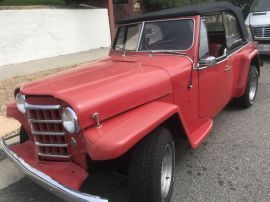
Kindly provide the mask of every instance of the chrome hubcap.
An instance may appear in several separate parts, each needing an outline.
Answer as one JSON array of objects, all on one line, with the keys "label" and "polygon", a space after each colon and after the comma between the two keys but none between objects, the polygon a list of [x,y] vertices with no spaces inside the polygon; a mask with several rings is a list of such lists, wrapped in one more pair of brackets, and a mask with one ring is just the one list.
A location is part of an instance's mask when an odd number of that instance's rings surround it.
[{"label": "chrome hubcap", "polygon": [[252,79],[251,81],[249,94],[249,98],[251,103],[253,102],[256,94],[257,89],[258,79],[257,74],[255,74]]},{"label": "chrome hubcap", "polygon": [[169,192],[172,180],[173,170],[173,164],[174,158],[173,146],[172,144],[168,144],[163,155],[162,165],[161,172],[161,193],[162,199],[165,199],[167,196]]}]

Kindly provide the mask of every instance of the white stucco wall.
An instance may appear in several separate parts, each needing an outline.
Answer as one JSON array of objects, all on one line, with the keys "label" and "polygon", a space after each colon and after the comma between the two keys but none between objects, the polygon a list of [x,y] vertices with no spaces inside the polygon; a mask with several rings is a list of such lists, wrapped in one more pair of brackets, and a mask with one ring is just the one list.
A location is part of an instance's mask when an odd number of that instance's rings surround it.
[{"label": "white stucco wall", "polygon": [[18,63],[49,57],[84,51],[97,48],[110,46],[110,35],[108,15],[107,9],[32,9],[28,10],[0,10],[0,66],[10,64]]}]

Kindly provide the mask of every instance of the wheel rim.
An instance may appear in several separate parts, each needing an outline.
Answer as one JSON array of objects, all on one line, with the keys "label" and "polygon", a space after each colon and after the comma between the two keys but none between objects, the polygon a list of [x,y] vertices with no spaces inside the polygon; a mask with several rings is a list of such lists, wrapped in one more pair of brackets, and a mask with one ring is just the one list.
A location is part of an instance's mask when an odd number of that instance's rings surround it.
[{"label": "wheel rim", "polygon": [[256,93],[257,89],[258,79],[257,74],[254,74],[254,75],[251,81],[250,85],[249,98],[251,103],[253,103]]},{"label": "wheel rim", "polygon": [[163,155],[162,165],[161,174],[161,191],[162,199],[165,199],[167,196],[169,192],[171,186],[173,171],[173,157],[174,155],[173,150],[173,146],[172,144],[168,144],[166,147],[165,151]]}]

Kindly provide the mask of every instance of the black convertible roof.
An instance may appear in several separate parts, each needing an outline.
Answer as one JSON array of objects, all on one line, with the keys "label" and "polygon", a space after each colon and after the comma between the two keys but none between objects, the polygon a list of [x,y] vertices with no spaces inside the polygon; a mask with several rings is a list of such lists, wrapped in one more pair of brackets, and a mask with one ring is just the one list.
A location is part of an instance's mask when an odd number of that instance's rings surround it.
[{"label": "black convertible roof", "polygon": [[243,14],[241,9],[240,8],[235,6],[228,2],[222,1],[222,2],[198,4],[184,7],[179,7],[168,9],[163,10],[155,12],[149,13],[134,17],[132,17],[120,20],[118,22],[119,25],[123,24],[136,23],[136,22],[154,20],[168,18],[199,15],[205,15],[217,12],[228,11],[234,14],[238,20],[240,26],[242,30],[243,35],[246,40],[248,39],[248,34],[244,20]]}]

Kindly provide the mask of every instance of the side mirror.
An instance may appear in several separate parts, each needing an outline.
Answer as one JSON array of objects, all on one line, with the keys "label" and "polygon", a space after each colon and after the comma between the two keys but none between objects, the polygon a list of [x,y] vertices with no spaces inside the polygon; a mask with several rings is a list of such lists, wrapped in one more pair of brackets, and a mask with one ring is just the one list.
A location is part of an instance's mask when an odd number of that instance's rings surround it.
[{"label": "side mirror", "polygon": [[200,59],[199,63],[201,67],[202,66],[212,66],[217,64],[217,61],[216,57],[210,56],[204,59]]}]

